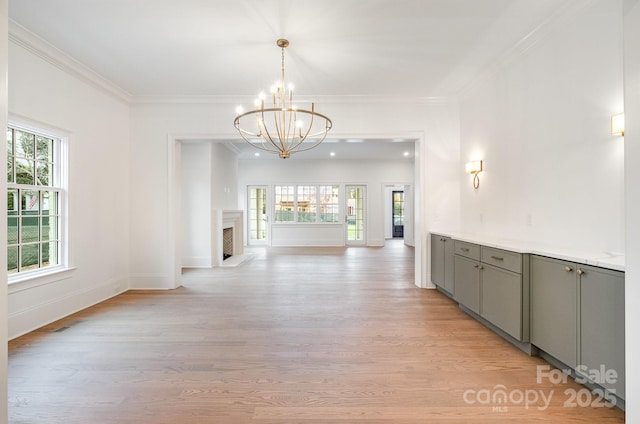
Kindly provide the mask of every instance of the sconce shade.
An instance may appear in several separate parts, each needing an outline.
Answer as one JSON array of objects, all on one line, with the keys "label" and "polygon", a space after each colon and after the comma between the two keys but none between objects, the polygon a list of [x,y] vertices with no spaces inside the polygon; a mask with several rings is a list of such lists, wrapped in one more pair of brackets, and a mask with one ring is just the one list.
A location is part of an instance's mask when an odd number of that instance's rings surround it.
[{"label": "sconce shade", "polygon": [[611,118],[611,134],[613,135],[617,135],[624,136],[624,113],[618,113],[620,114],[613,115]]},{"label": "sconce shade", "polygon": [[466,173],[475,174],[482,171],[482,160],[477,160],[475,161],[471,161],[466,163],[465,166],[465,171]]}]

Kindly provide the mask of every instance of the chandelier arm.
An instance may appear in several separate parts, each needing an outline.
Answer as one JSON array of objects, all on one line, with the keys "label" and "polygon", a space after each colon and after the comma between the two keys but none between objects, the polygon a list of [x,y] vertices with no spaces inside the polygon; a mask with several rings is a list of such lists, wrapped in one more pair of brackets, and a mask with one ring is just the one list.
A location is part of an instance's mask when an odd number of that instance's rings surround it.
[{"label": "chandelier arm", "polygon": [[[295,134],[295,125],[297,118],[296,111],[291,108],[286,108],[289,118],[287,124],[285,139],[287,140],[288,146],[290,149],[293,144],[294,146]],[[292,124],[293,126],[293,137],[291,137]]]},{"label": "chandelier arm", "polygon": [[[332,127],[332,121],[326,116],[322,114],[315,112],[312,105],[312,111],[304,110],[297,110],[300,112],[311,115],[311,122],[307,129],[307,131],[305,134],[296,145],[295,148],[296,151],[303,151],[308,150],[318,145],[325,139],[328,132]],[[321,118],[325,120],[325,129],[314,133],[310,134],[312,127],[313,121],[316,116]],[[302,149],[298,148],[302,143],[302,142],[310,137],[314,138],[318,136],[322,136],[320,140],[309,147]]]},{"label": "chandelier arm", "polygon": [[[265,133],[266,139],[277,151],[281,152],[283,151],[273,139],[270,133],[266,124],[263,124],[264,131]],[[264,111],[270,112],[274,112],[274,115],[277,115],[278,108],[272,108],[266,109],[262,108],[260,111],[263,123],[265,122],[264,117]],[[276,121],[276,132],[279,133],[278,129],[277,120]],[[261,139],[263,140],[263,144],[266,144],[264,135]]]},{"label": "chandelier arm", "polygon": [[[277,153],[270,149],[266,148],[265,147],[246,137],[244,133],[241,132],[240,134],[243,139],[253,147],[271,153]],[[250,132],[245,131],[243,132],[251,134]]]},{"label": "chandelier arm", "polygon": [[[285,116],[282,111],[275,107],[274,117],[274,121],[276,129],[276,132],[278,136],[278,140],[280,144],[279,150],[284,152],[288,150],[286,139],[283,138],[284,132],[283,134],[283,129]],[[278,144],[272,140],[270,140],[274,143]]]}]

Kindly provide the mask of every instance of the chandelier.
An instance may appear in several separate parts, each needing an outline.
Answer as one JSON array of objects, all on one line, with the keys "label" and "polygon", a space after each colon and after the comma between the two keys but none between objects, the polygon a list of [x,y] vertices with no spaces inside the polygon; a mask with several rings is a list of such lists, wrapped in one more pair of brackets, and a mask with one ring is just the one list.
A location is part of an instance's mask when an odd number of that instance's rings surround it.
[{"label": "chandelier", "polygon": [[[241,105],[236,109],[237,115],[234,121],[234,125],[244,140],[256,148],[272,153],[276,153],[283,159],[289,158],[291,154],[312,149],[322,143],[332,126],[331,120],[326,116],[315,111],[315,106],[312,101],[309,109],[298,108],[293,101],[293,84],[285,85],[284,54],[285,48],[289,46],[289,41],[285,39],[279,39],[276,44],[282,49],[282,68],[281,79],[275,82],[271,89],[269,97],[263,92],[254,103],[256,109],[245,112]],[[265,106],[265,101],[270,97],[271,105]]]}]

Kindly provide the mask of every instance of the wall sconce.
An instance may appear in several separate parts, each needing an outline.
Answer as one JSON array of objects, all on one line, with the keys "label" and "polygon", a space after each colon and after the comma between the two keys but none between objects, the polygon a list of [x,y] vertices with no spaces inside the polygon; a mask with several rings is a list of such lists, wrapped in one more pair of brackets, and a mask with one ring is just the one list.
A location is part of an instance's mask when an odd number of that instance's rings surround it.
[{"label": "wall sconce", "polygon": [[624,113],[618,113],[620,114],[616,114],[611,117],[611,134],[614,135],[624,136]]},{"label": "wall sconce", "polygon": [[478,160],[474,161],[468,162],[465,165],[465,172],[474,175],[473,184],[474,189],[478,189],[480,183],[478,173],[482,172],[483,168],[482,164],[482,160]]}]

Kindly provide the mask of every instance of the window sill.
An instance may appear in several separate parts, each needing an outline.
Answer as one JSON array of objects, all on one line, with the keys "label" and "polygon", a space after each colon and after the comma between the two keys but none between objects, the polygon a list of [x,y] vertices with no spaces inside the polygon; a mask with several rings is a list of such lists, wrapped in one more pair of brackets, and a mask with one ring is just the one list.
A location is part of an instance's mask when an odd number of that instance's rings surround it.
[{"label": "window sill", "polygon": [[8,281],[8,293],[10,294],[49,284],[70,278],[76,269],[76,267],[71,267],[67,268],[62,266],[44,271],[37,271],[23,275],[17,275],[9,276]]}]

